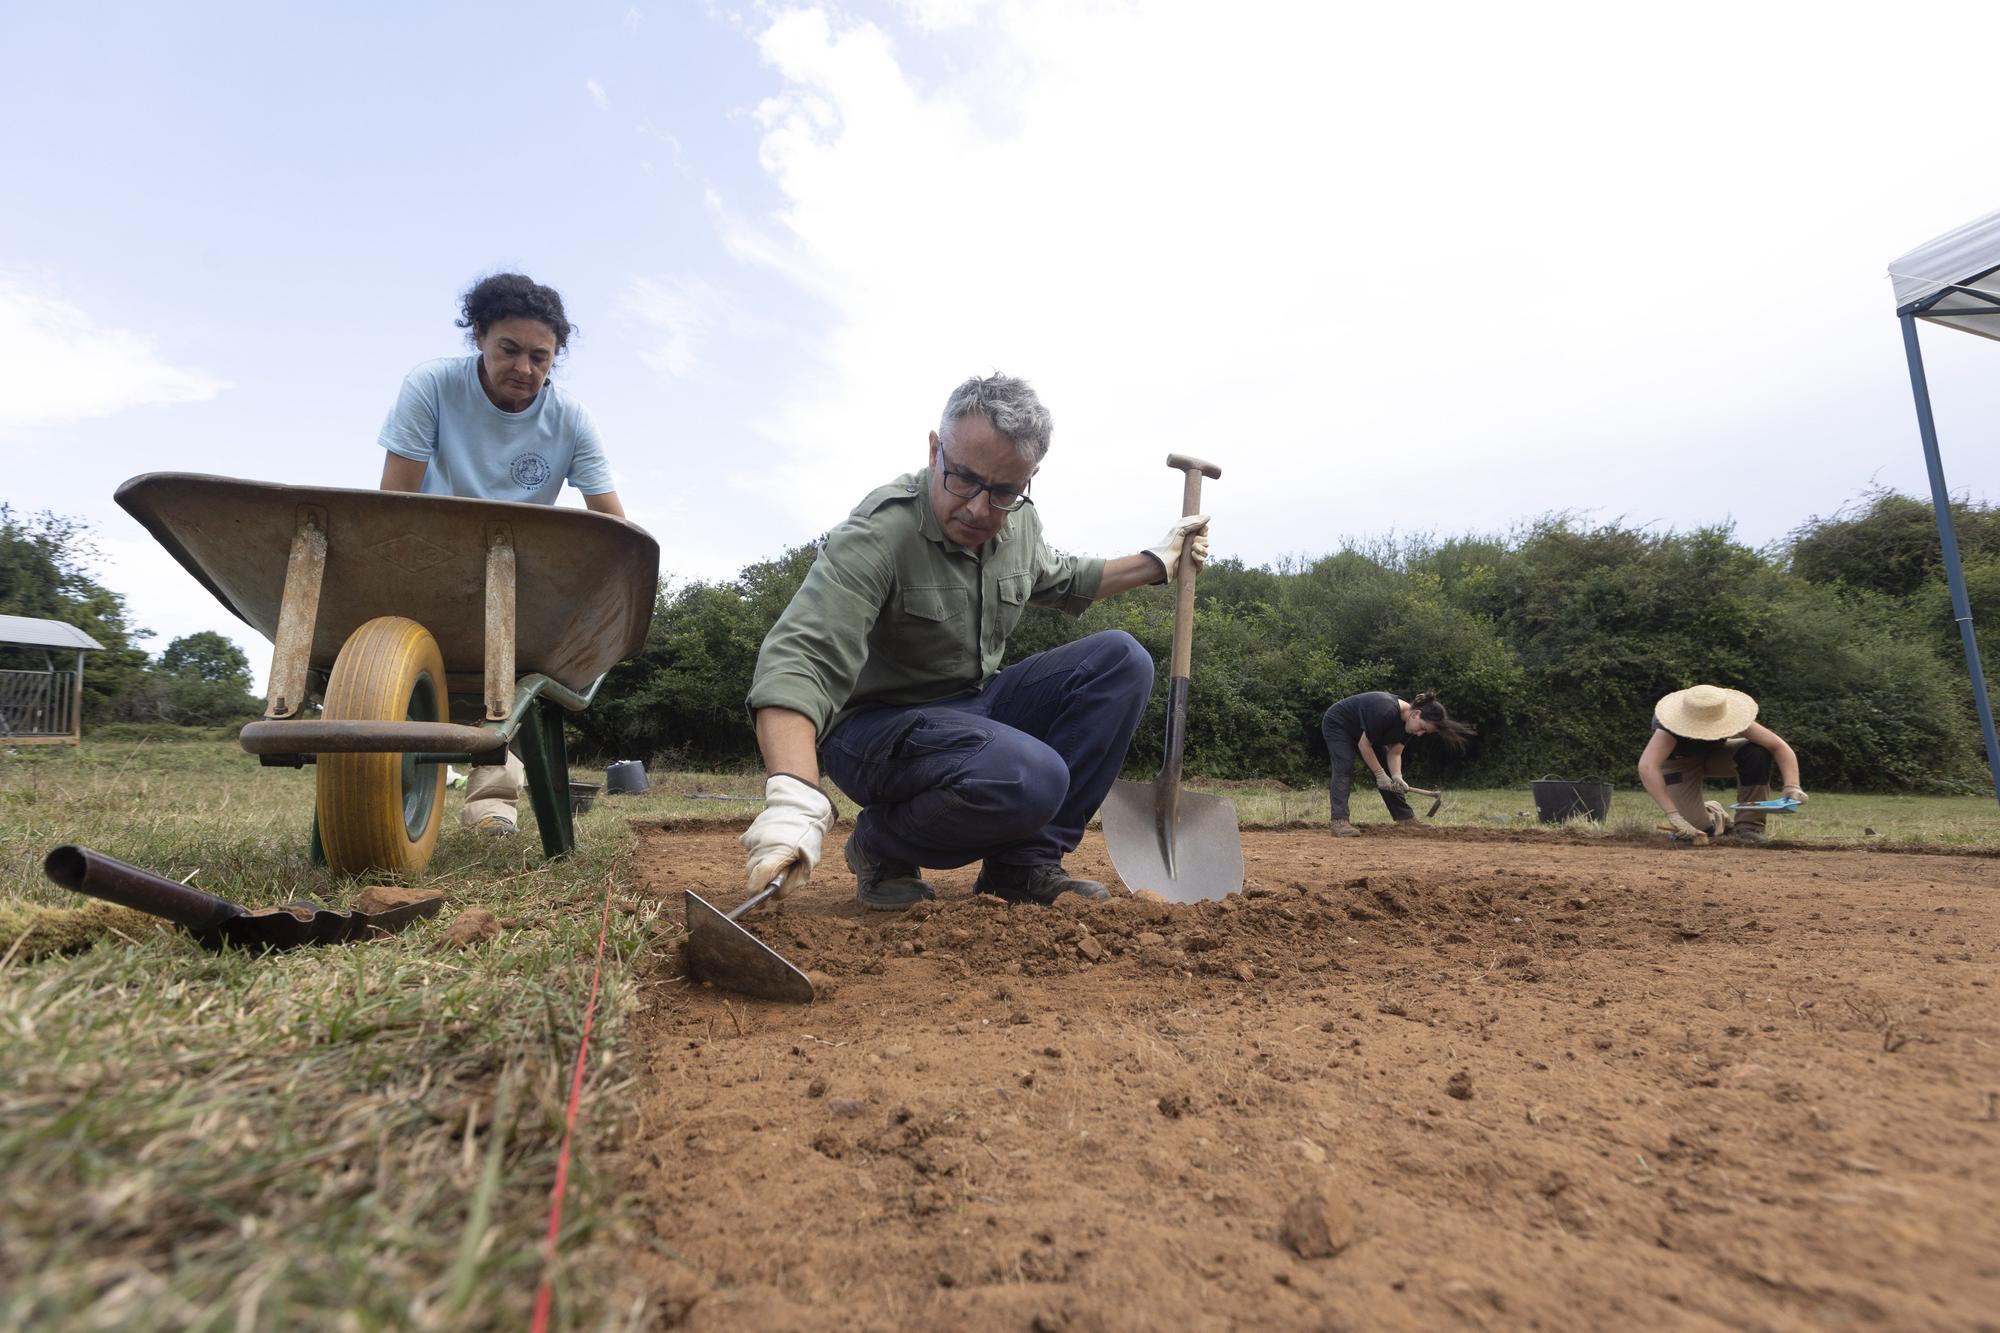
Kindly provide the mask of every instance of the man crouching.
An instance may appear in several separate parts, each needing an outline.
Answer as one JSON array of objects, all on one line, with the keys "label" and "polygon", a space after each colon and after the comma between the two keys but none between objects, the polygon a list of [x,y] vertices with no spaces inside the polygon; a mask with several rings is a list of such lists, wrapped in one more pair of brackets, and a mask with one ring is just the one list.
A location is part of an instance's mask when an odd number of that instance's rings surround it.
[{"label": "man crouching", "polygon": [[1080,614],[1093,603],[1146,584],[1172,581],[1189,538],[1196,567],[1207,559],[1206,515],[1184,517],[1154,549],[1106,561],[1055,554],[1046,544],[1028,491],[1050,444],[1051,417],[1025,380],[996,375],[964,381],[949,397],[938,429],[929,434],[927,467],[871,492],[829,536],[798,592],[763,641],[748,701],[767,774],[764,809],[743,837],[752,891],[784,876],[783,895],[811,877],[834,810],[819,786],[820,765],[862,810],[844,853],[863,906],[892,912],[936,896],[920,873],[984,861],[975,888],[1014,902],[1051,903],[1063,892],[1104,899],[1104,886],[1069,876],[1062,865],[1115,779],[1152,688],[1155,665],[1137,641],[1122,631],[1103,631],[998,670],[1010,634],[1029,603]]}]

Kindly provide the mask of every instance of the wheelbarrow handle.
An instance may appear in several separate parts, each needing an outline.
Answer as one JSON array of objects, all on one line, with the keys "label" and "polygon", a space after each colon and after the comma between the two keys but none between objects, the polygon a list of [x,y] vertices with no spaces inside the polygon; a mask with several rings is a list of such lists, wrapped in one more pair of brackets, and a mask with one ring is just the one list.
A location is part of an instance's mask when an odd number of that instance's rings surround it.
[{"label": "wheelbarrow handle", "polygon": [[45,875],[59,886],[163,918],[195,931],[212,930],[228,920],[246,914],[243,906],[79,846],[63,844],[49,853],[44,862]]}]

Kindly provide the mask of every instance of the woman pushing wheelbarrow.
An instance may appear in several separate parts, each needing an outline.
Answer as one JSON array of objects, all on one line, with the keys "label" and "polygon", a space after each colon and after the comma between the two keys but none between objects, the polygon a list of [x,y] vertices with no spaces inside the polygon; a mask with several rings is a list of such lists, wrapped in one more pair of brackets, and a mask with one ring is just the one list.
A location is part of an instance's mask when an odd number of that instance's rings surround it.
[{"label": "woman pushing wheelbarrow", "polygon": [[[413,371],[382,435],[390,455],[379,491],[296,487],[189,474],[153,473],[127,481],[116,497],[187,570],[235,614],[274,641],[267,710],[238,739],[267,766],[316,766],[313,854],[338,872],[422,871],[436,847],[447,764],[473,765],[475,797],[510,828],[514,794],[525,780],[546,855],[563,855],[573,844],[562,714],[588,707],[609,668],[642,650],[657,588],[658,544],[622,517],[601,449],[581,407],[545,381],[570,330],[555,292],[505,274],[468,292],[464,312],[479,353]],[[553,504],[565,478],[584,493],[591,513]]]}]

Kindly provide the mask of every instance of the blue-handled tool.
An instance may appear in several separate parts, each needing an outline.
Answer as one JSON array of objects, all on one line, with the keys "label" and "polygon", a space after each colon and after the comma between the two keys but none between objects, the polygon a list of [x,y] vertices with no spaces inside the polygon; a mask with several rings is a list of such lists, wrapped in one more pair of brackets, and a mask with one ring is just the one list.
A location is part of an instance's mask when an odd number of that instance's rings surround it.
[{"label": "blue-handled tool", "polygon": [[1797,811],[1801,804],[1797,799],[1787,797],[1754,802],[1741,802],[1733,804],[1731,808],[1735,810],[1758,810],[1777,813],[1792,813]]}]

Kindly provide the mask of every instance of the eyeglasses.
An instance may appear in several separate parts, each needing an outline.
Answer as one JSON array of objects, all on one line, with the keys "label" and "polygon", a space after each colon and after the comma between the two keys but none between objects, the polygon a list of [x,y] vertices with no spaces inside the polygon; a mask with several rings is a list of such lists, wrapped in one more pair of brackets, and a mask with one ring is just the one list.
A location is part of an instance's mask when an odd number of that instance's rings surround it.
[{"label": "eyeglasses", "polygon": [[944,489],[951,495],[968,500],[976,498],[983,492],[987,494],[989,507],[1002,512],[1014,512],[1030,501],[1025,482],[1020,488],[984,482],[975,475],[952,468],[943,462],[944,456],[940,449],[940,470]]}]

